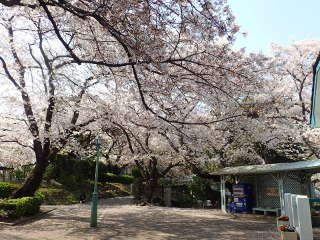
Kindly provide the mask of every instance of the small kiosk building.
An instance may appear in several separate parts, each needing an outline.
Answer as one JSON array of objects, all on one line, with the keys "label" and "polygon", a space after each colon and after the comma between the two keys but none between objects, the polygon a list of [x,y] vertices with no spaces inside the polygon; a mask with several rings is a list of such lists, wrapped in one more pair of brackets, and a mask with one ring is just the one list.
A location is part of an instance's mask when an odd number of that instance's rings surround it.
[{"label": "small kiosk building", "polygon": [[225,168],[211,174],[221,176],[221,209],[225,212],[227,207],[226,198],[226,188],[225,184],[229,177],[233,177],[236,181],[237,184],[250,184],[253,189],[253,212],[261,211],[265,214],[268,212],[274,212],[278,215],[284,212],[284,193],[288,193],[306,195],[310,198],[314,198],[314,188],[311,182],[311,176],[316,173],[320,173],[320,160],[311,160],[307,161],[303,161],[288,163],[283,163],[259,165],[232,167]]}]

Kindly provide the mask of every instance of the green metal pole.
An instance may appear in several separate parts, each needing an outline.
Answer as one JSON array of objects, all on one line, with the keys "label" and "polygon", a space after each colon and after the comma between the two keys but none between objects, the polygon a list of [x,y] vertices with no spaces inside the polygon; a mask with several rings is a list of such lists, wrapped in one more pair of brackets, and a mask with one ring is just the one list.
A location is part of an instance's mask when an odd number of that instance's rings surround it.
[{"label": "green metal pole", "polygon": [[97,136],[95,140],[96,140],[96,161],[95,176],[94,189],[92,197],[91,210],[91,214],[90,227],[96,227],[97,225],[97,213],[98,195],[98,167],[100,156],[100,152],[101,140],[99,136]]}]

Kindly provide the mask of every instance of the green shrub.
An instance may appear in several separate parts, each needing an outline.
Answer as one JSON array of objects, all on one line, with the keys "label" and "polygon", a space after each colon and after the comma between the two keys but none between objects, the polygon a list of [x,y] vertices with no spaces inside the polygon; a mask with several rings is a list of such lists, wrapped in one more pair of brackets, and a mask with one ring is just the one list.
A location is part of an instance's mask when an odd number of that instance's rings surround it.
[{"label": "green shrub", "polygon": [[105,174],[106,178],[106,182],[110,182],[126,184],[132,184],[134,179],[134,177],[129,175],[119,175],[111,173],[107,173]]},{"label": "green shrub", "polygon": [[51,163],[50,163],[46,169],[45,173],[44,174],[43,179],[47,181],[53,179],[57,179],[58,177],[58,170],[57,166]]},{"label": "green shrub", "polygon": [[108,190],[106,191],[105,192],[105,196],[103,197],[108,198],[113,198],[118,196],[116,192],[112,190]]},{"label": "green shrub", "polygon": [[159,184],[162,185],[169,186],[174,184],[175,183],[175,179],[169,178],[160,178],[159,180]]},{"label": "green shrub", "polygon": [[173,206],[182,207],[182,208],[187,207],[185,208],[189,207],[192,207],[194,203],[194,200],[192,195],[188,193],[181,192],[176,195],[176,200],[173,204]]},{"label": "green shrub", "polygon": [[132,171],[132,173],[131,173],[134,178],[141,178],[142,176],[140,170],[137,168],[133,168]]},{"label": "green shrub", "polygon": [[210,187],[210,182],[207,180],[197,176],[192,177],[192,181],[189,186],[190,189],[195,200],[199,200],[204,201],[208,199],[208,194],[211,192]]},{"label": "green shrub", "polygon": [[[112,197],[118,197],[129,196],[131,194],[130,191],[130,186],[126,184],[118,183],[106,183],[103,189],[106,191],[104,192],[108,192],[112,191],[113,192],[113,196]],[[107,195],[107,197],[111,197],[110,196]]]},{"label": "green shrub", "polygon": [[32,197],[26,197],[15,199],[1,199],[0,202],[0,210],[5,210],[8,214],[8,216],[18,218],[16,217],[32,215],[38,213],[41,205],[44,199],[43,195],[39,193],[37,193]]},{"label": "green shrub", "polygon": [[66,171],[61,170],[60,175],[58,179],[58,182],[64,185],[68,190],[73,191],[74,191],[80,188],[80,186],[82,183],[82,181],[77,181],[76,176],[77,175],[72,175],[72,174]]},{"label": "green shrub", "polygon": [[8,198],[11,194],[14,191],[19,187],[17,186],[19,185],[5,182],[0,182],[0,198]]},{"label": "green shrub", "polygon": [[41,188],[36,192],[42,194],[44,197],[44,204],[52,205],[63,204],[67,204],[76,203],[77,201],[76,197],[69,192],[63,189],[51,188]]},{"label": "green shrub", "polygon": [[172,189],[173,193],[173,197],[172,204],[174,207],[192,207],[194,203],[194,199],[195,200],[193,196],[189,186],[187,185],[179,185],[181,186],[176,186]]},{"label": "green shrub", "polygon": [[[53,179],[65,186],[67,190],[72,191],[83,191],[89,181],[93,181],[95,177],[95,171],[96,165],[95,160],[96,160],[95,156],[80,159],[80,157],[75,154],[70,153],[68,154],[58,154],[53,162],[48,166],[44,179],[47,180]],[[111,172],[116,174],[120,173],[121,169],[115,165],[110,164],[112,163],[104,164],[103,162],[99,162],[99,177],[98,182],[105,182],[107,181],[105,173],[107,172]]]}]

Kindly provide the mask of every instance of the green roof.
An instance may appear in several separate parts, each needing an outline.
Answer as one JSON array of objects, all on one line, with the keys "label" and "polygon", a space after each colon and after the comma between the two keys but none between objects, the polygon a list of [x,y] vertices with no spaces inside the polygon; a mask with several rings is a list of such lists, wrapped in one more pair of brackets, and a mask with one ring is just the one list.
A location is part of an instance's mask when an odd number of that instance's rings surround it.
[{"label": "green roof", "polygon": [[266,164],[260,165],[254,165],[234,167],[230,167],[224,168],[218,171],[211,173],[211,175],[247,175],[260,174],[280,172],[298,171],[302,171],[314,173],[320,172],[320,160],[306,160],[308,161],[303,161],[287,163]]}]

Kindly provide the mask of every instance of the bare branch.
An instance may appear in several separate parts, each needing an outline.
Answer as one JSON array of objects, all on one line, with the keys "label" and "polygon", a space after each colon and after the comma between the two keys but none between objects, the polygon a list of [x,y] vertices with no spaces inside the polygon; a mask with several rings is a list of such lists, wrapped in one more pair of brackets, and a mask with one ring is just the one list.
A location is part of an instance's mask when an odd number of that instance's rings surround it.
[{"label": "bare branch", "polygon": [[31,148],[29,149],[34,150],[34,148],[28,145],[21,143],[17,138],[13,140],[0,140],[1,143],[12,143],[19,144],[17,145],[27,148]]}]

